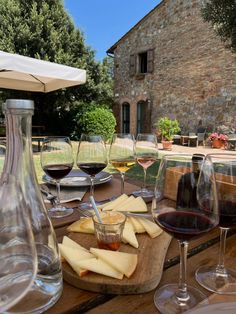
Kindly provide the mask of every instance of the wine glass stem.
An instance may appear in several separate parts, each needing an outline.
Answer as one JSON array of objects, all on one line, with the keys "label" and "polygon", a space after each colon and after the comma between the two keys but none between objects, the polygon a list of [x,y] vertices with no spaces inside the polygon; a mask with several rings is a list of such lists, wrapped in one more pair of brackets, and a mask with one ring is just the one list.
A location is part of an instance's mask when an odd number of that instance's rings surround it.
[{"label": "wine glass stem", "polygon": [[147,170],[144,168],[143,167],[144,173],[144,178],[142,190],[145,190],[146,188],[146,184]]},{"label": "wine glass stem", "polygon": [[90,176],[91,183],[90,188],[90,196],[93,196],[94,198],[94,177],[92,176]]},{"label": "wine glass stem", "polygon": [[227,233],[229,229],[230,228],[224,228],[220,227],[220,246],[219,257],[218,264],[216,268],[216,273],[219,275],[226,275],[227,272],[225,268],[225,255],[226,241]]},{"label": "wine glass stem", "polygon": [[187,290],[186,276],[187,266],[187,256],[188,246],[188,242],[179,240],[180,261],[180,267],[179,278],[178,291],[176,292],[176,296],[178,300],[179,303],[183,303],[188,301],[189,297]]},{"label": "wine glass stem", "polygon": [[123,172],[119,173],[121,174],[121,194],[125,193],[124,192],[124,187],[125,177],[125,173]]},{"label": "wine glass stem", "polygon": [[57,197],[56,201],[57,205],[60,205],[60,180],[56,180],[57,193]]}]

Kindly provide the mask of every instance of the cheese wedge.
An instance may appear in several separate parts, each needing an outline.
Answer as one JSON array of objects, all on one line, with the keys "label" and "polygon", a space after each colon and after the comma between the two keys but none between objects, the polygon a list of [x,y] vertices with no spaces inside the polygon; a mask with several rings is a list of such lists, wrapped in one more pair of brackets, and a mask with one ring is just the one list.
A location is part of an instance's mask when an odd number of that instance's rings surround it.
[{"label": "cheese wedge", "polygon": [[122,206],[120,206],[119,211],[138,212],[147,212],[148,210],[146,204],[142,198],[140,197],[138,197],[136,198],[127,204],[122,204]]},{"label": "cheese wedge", "polygon": [[88,250],[79,244],[68,237],[66,236],[64,236],[63,239],[62,244],[66,246],[72,247],[78,249],[88,252],[89,252]]},{"label": "cheese wedge", "polygon": [[137,254],[132,254],[123,252],[106,250],[102,249],[92,248],[90,248],[90,252],[119,272],[123,274],[128,278],[132,275],[136,268],[138,259],[137,258]]},{"label": "cheese wedge", "polygon": [[86,251],[72,247],[69,247],[63,244],[60,244],[59,242],[59,248],[62,255],[67,261],[70,260],[78,260],[83,259],[94,258],[93,254],[92,254],[88,251]]},{"label": "cheese wedge", "polygon": [[127,219],[129,220],[132,225],[135,233],[142,233],[146,232],[145,228],[143,226],[138,220],[136,217],[128,217]]},{"label": "cheese wedge", "polygon": [[143,218],[138,218],[138,221],[142,224],[146,231],[149,235],[151,238],[155,238],[156,237],[162,233],[162,229],[157,225],[153,222],[147,219]]},{"label": "cheese wedge", "polygon": [[125,200],[114,207],[113,208],[112,210],[115,211],[119,211],[120,209],[121,207],[121,209],[128,206],[130,204],[135,200],[135,197],[131,195],[131,196],[126,199]]},{"label": "cheese wedge", "polygon": [[68,247],[62,244],[59,244],[59,246],[60,252],[62,256],[68,263],[76,273],[80,276],[82,276],[86,274],[87,272],[87,270],[80,267],[78,263],[79,260],[95,258],[94,255],[89,252],[84,252],[86,251],[75,249],[77,248]]},{"label": "cheese wedge", "polygon": [[134,230],[132,224],[128,221],[126,221],[123,231],[122,238],[122,240],[124,243],[128,243],[132,246],[136,248],[140,247],[139,246]]},{"label": "cheese wedge", "polygon": [[104,211],[109,210],[113,210],[114,207],[120,204],[125,200],[129,198],[128,197],[126,194],[123,194],[117,198],[113,201],[109,202],[105,204],[103,204],[102,209]]},{"label": "cheese wedge", "polygon": [[94,225],[92,219],[93,218],[81,218],[80,220],[76,221],[69,226],[68,226],[67,230],[70,232],[77,232],[90,233],[94,233]]},{"label": "cheese wedge", "polygon": [[80,268],[86,269],[93,272],[121,280],[123,278],[123,274],[119,272],[109,265],[100,259],[93,258],[89,259],[80,260],[77,262]]}]

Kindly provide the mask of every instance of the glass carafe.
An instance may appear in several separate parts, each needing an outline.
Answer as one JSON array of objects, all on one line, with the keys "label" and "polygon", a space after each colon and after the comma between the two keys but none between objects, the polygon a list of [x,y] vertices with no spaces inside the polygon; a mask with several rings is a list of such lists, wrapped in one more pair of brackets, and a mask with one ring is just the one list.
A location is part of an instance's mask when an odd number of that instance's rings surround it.
[{"label": "glass carafe", "polygon": [[24,298],[6,313],[42,313],[52,306],[57,301],[61,294],[63,286],[62,274],[57,241],[54,230],[46,209],[39,189],[34,166],[32,150],[31,132],[32,126],[32,117],[34,109],[34,102],[30,100],[8,99],[4,105],[4,109],[6,117],[6,133],[7,141],[6,156],[3,171],[3,173],[14,174],[20,183],[27,205],[30,209],[31,221],[35,242],[37,252],[38,264],[38,268],[35,280],[31,288]]},{"label": "glass carafe", "polygon": [[14,176],[8,175],[2,175],[0,179],[0,314],[19,302],[29,290],[35,277],[37,269],[37,261],[33,235],[29,215],[28,209],[24,200],[23,194],[19,185]]}]

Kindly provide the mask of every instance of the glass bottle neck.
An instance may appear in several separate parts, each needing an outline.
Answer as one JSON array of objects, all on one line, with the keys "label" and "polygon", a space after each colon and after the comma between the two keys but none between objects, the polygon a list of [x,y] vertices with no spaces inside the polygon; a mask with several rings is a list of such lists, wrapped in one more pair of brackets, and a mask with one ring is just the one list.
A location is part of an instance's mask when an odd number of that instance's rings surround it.
[{"label": "glass bottle neck", "polygon": [[4,172],[10,173],[17,176],[21,174],[26,175],[26,168],[28,173],[31,169],[33,171],[32,167],[33,163],[32,156],[32,145],[31,136],[32,118],[33,110],[25,109],[10,109],[6,111],[6,136],[7,140],[6,155],[4,167]]}]

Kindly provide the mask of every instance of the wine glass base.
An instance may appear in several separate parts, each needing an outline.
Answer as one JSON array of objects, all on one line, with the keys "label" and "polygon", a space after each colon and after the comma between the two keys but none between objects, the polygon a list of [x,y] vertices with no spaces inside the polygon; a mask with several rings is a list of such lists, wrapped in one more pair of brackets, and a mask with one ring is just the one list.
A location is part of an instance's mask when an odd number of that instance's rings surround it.
[{"label": "wine glass base", "polygon": [[201,291],[194,287],[190,286],[187,287],[189,297],[186,299],[177,299],[176,294],[177,289],[178,291],[178,285],[176,284],[169,284],[164,286],[163,286],[156,291],[154,297],[154,301],[155,305],[159,311],[163,314],[177,314],[184,312],[193,308],[199,304],[200,303],[203,305],[208,304],[207,296],[201,292]]},{"label": "wine glass base", "polygon": [[236,294],[236,272],[232,270],[228,269],[226,269],[226,273],[221,275],[217,274],[216,271],[216,267],[212,266],[204,266],[199,268],[198,268],[195,274],[195,277],[198,283],[206,289],[213,292],[220,294]]},{"label": "wine glass base", "polygon": [[70,215],[73,214],[74,210],[73,208],[68,208],[63,206],[59,206],[57,207],[53,207],[48,210],[50,218],[62,218]]},{"label": "wine glass base", "polygon": [[[82,202],[84,203],[80,203],[79,206],[81,210],[94,210],[92,206],[91,202]],[[105,203],[115,199],[116,198],[112,198],[108,200],[104,202],[105,201],[98,202],[100,201],[95,201],[95,203],[97,206],[105,204]]]},{"label": "wine glass base", "polygon": [[89,210],[93,209],[91,202],[84,202],[79,204],[80,209],[85,210]]},{"label": "wine glass base", "polygon": [[137,197],[141,196],[143,198],[152,198],[154,195],[154,191],[146,189],[142,189],[132,192],[133,195]]}]

